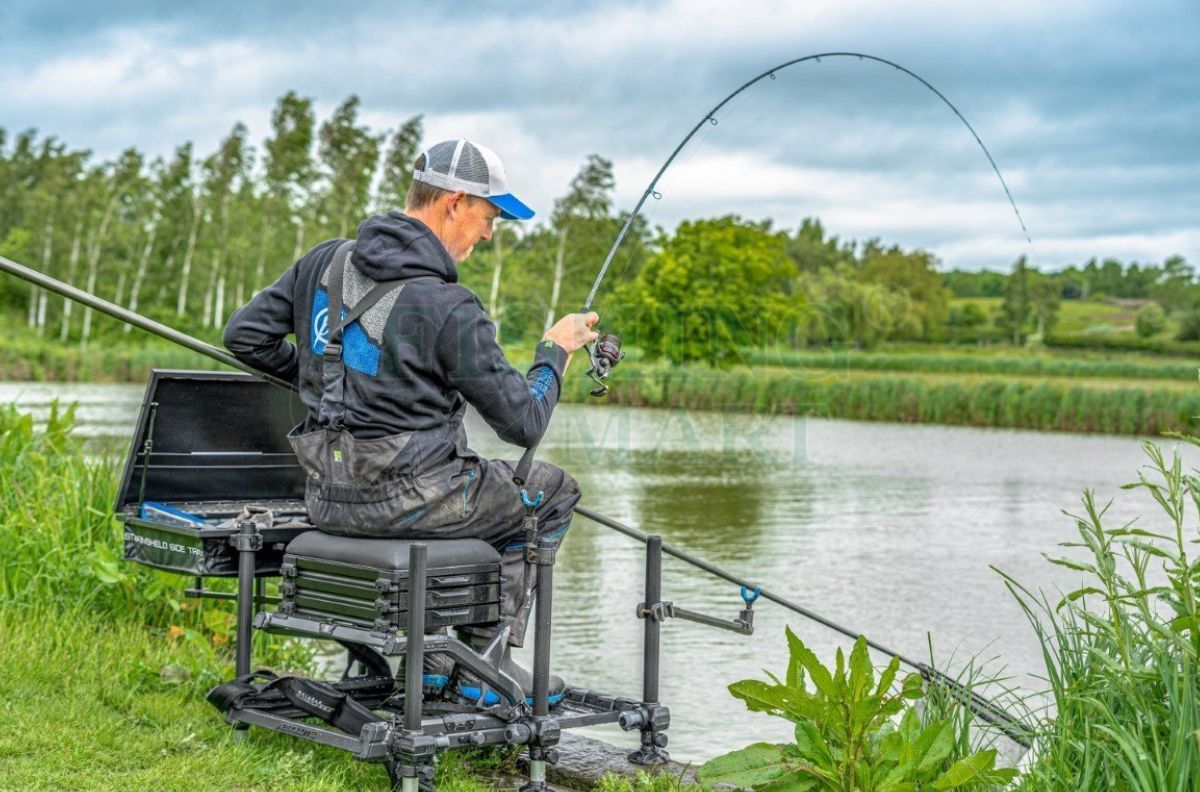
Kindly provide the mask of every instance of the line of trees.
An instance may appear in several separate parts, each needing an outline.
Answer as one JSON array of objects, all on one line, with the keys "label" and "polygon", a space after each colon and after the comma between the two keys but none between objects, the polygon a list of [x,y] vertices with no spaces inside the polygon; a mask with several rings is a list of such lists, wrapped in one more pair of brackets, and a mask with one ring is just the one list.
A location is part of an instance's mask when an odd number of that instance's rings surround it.
[{"label": "line of trees", "polygon": [[[351,234],[361,218],[374,210],[395,205],[407,189],[421,137],[421,116],[413,116],[394,130],[378,134],[359,122],[360,100],[351,95],[318,125],[312,100],[290,92],[278,100],[272,115],[272,129],[259,154],[244,125],[236,123],[211,154],[199,156],[190,142],[178,146],[171,157],[148,160],[142,152],[130,147],[112,161],[94,162],[90,151],[72,149],[53,136],[40,138],[34,129],[12,137],[0,129],[0,252],[132,309],[203,335],[217,331],[234,308],[271,280],[309,245],[327,237]],[[10,308],[24,305],[26,324],[35,334],[88,344],[96,336],[91,309],[81,310],[34,287],[22,287],[4,278],[0,297]]]},{"label": "line of trees", "polygon": [[[1018,260],[1009,274],[987,270],[975,272],[953,271],[944,274],[944,285],[955,297],[972,298],[1002,297],[1001,309],[995,317],[995,326],[1010,335],[1013,344],[1019,344],[1030,334],[1044,337],[1053,330],[1061,301],[1068,300],[1112,301],[1137,308],[1134,327],[1139,338],[1150,338],[1166,330],[1168,316],[1175,315],[1180,322],[1176,340],[1191,341],[1200,340],[1200,289],[1195,270],[1181,255],[1165,258],[1162,264],[1131,262],[1127,264],[1111,258],[1098,261],[1094,257],[1081,266],[1073,264],[1056,271],[1040,272],[1029,267],[1024,256]],[[947,322],[953,327],[972,328],[984,325],[989,318],[977,304],[968,303],[951,311]]]},{"label": "line of trees", "polygon": [[[267,138],[257,147],[244,124],[235,124],[212,153],[198,154],[190,142],[153,161],[132,147],[111,161],[94,162],[91,153],[30,130],[11,136],[0,128],[0,253],[185,331],[215,340],[229,315],[311,246],[330,237],[351,236],[363,217],[402,206],[423,134],[420,114],[391,129],[376,132],[360,121],[360,99],[351,95],[318,124],[312,99],[290,92],[276,101]],[[673,232],[649,229],[639,217],[615,260],[598,304],[606,324],[650,356],[722,365],[736,360],[744,347],[846,345],[865,347],[887,340],[937,340],[957,326],[983,323],[976,306],[950,308],[952,296],[1004,296],[998,326],[1018,344],[1029,332],[1050,332],[1059,300],[1103,294],[1158,299],[1167,311],[1200,306],[1200,289],[1189,266],[1178,256],[1159,266],[1094,261],[1045,276],[1019,261],[1012,274],[941,272],[932,253],[830,236],[818,220],[806,219],[794,231],[731,216],[682,222]],[[537,224],[499,224],[491,244],[482,244],[460,270],[461,281],[480,296],[505,344],[540,336],[557,316],[581,306],[603,257],[627,216],[614,207],[612,162],[592,154]],[[0,279],[0,309],[40,336],[83,345],[128,332],[128,326],[94,322],[92,312],[12,279]],[[1144,327],[1160,326],[1163,318],[1147,314]]]},{"label": "line of trees", "polygon": [[[171,156],[151,159],[132,147],[111,161],[95,162],[91,153],[29,130],[11,137],[0,128],[0,253],[129,308],[203,337],[215,338],[231,313],[312,245],[330,237],[352,235],[361,218],[402,205],[422,138],[422,116],[414,115],[396,128],[377,133],[360,121],[360,99],[351,95],[318,124],[312,99],[290,92],[276,101],[268,137],[257,147],[244,124],[235,124],[212,153],[198,154],[191,142],[179,145]],[[759,223],[731,217],[685,223],[672,235],[636,222],[614,264],[602,303],[612,328],[624,317],[633,325],[623,328],[652,355],[722,364],[740,344],[761,343],[768,327],[791,345],[846,342],[866,345],[889,337],[924,337],[943,322],[948,298],[930,254],[830,238],[815,219],[789,234]],[[481,297],[505,343],[542,333],[558,315],[581,306],[600,262],[627,216],[614,209],[612,162],[592,154],[542,221],[532,227],[503,224],[460,270],[461,280]],[[24,319],[30,333],[86,346],[99,336],[126,333],[130,328],[93,321],[93,312],[8,278],[0,280],[0,306]]]},{"label": "line of trees", "polygon": [[[1073,264],[1058,270],[1045,273],[1055,283],[1061,299],[1070,300],[1077,299],[1098,301],[1108,299],[1137,300],[1153,300],[1169,311],[1184,310],[1200,306],[1200,285],[1196,281],[1196,272],[1183,256],[1167,257],[1161,264],[1133,262],[1125,263],[1113,258],[1090,259],[1082,265]],[[989,270],[971,272],[955,270],[945,274],[945,284],[955,297],[1004,297],[1010,274]]]}]

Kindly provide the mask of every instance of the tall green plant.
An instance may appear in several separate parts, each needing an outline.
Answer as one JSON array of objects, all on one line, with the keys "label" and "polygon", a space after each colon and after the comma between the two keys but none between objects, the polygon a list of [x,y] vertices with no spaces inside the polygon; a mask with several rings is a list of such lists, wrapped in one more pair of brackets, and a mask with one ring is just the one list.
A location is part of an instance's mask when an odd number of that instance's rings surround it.
[{"label": "tall green plant", "polygon": [[834,669],[828,669],[790,629],[786,630],[790,660],[783,681],[768,673],[772,682],[745,680],[732,684],[729,691],[751,709],[795,722],[795,743],[782,745],[759,743],[708,761],[698,773],[705,786],[726,783],[767,792],[918,792],[922,790],[993,789],[1014,779],[1016,770],[995,768],[996,751],[992,749],[956,756],[956,730],[952,720],[928,719],[925,723],[911,702],[924,698],[922,677],[914,673],[897,682],[900,661],[894,658],[877,678],[864,637],[859,637],[847,661],[841,649],[837,650]]},{"label": "tall green plant", "polygon": [[[1200,478],[1184,470],[1178,451],[1169,458],[1152,442],[1143,445],[1150,463],[1129,488],[1145,490],[1158,506],[1166,525],[1155,527],[1133,524],[1106,528],[1106,507],[1098,507],[1091,491],[1083,497],[1083,513],[1075,516],[1078,539],[1063,546],[1084,552],[1083,557],[1049,558],[1052,563],[1083,575],[1079,586],[1054,603],[1001,573],[1020,603],[1042,643],[1054,713],[1035,743],[1036,760],[1021,789],[1055,791],[1102,790],[1116,792],[1197,792],[1200,788],[1200,623],[1197,586],[1200,568],[1192,547],[1200,538]],[[1198,438],[1182,437],[1188,444],[1200,445]]]}]

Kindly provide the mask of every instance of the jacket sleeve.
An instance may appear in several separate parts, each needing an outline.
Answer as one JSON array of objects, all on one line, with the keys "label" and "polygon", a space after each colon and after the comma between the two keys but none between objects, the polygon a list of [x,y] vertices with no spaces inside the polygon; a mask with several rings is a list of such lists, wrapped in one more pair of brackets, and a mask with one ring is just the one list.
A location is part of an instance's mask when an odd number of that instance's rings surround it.
[{"label": "jacket sleeve", "polygon": [[496,339],[495,326],[477,301],[470,299],[462,302],[452,311],[437,340],[437,355],[449,383],[460,392],[504,441],[525,448],[536,446],[544,433],[560,393],[562,375],[567,361],[567,351],[553,342],[545,341],[538,344],[534,362],[524,376],[508,362]]},{"label": "jacket sleeve", "polygon": [[238,359],[255,368],[290,382],[295,382],[298,374],[298,354],[294,345],[286,339],[288,334],[294,332],[293,303],[298,264],[286,270],[275,283],[255,295],[249,303],[236,311],[229,320],[223,336],[223,343]]}]

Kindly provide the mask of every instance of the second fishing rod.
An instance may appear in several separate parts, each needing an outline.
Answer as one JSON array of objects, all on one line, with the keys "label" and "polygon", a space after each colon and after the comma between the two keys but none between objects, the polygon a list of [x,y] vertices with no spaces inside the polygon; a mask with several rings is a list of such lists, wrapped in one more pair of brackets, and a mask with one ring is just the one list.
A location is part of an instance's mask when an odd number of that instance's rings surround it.
[{"label": "second fishing rod", "polygon": [[[274,385],[296,392],[296,385],[272,376],[245,364],[228,353],[200,340],[6,258],[0,255],[0,270],[201,354],[221,363],[236,368]],[[867,640],[868,645],[881,653],[897,659],[920,672],[926,679],[944,689],[983,721],[990,723],[1019,745],[1029,748],[1033,729],[988,699],[949,676],[883,645]],[[664,543],[663,552],[708,573],[747,589],[756,591],[763,598],[848,637],[857,638],[861,633],[841,625],[744,577],[728,571],[702,558]],[[586,507],[576,506],[575,513],[643,543],[648,542],[648,535]]]}]

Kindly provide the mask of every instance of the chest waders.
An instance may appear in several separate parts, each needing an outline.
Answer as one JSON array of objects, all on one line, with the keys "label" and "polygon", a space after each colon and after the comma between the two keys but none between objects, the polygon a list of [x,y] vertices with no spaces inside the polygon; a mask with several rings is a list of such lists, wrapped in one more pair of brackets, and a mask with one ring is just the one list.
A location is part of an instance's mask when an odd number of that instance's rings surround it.
[{"label": "chest waders", "polygon": [[414,435],[409,431],[374,439],[356,439],[345,426],[346,368],[343,353],[344,331],[387,295],[404,288],[404,280],[379,281],[342,317],[344,285],[353,250],[353,240],[338,246],[328,268],[327,289],[328,298],[326,342],[322,354],[322,391],[315,430],[301,433],[302,425],[293,429],[288,438],[307,476],[305,501],[311,520],[324,531],[346,535],[381,536],[398,524],[417,519],[437,493],[425,492],[413,475],[384,473]]}]

